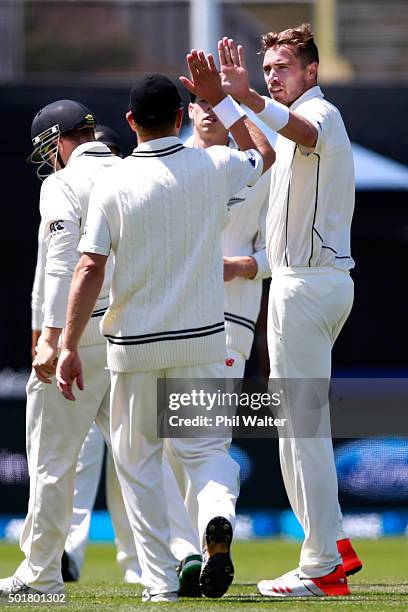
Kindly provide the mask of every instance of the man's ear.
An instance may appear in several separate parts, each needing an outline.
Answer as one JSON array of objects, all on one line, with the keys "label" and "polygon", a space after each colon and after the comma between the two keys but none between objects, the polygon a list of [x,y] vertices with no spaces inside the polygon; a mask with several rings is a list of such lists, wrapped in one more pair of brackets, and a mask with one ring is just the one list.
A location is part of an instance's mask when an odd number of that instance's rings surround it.
[{"label": "man's ear", "polygon": [[126,119],[130,127],[133,132],[137,132],[136,128],[136,124],[134,119],[133,114],[131,110],[129,110],[126,114]]},{"label": "man's ear", "polygon": [[176,128],[181,128],[183,117],[183,109],[181,108],[176,111]]},{"label": "man's ear", "polygon": [[190,102],[188,106],[188,114],[190,119],[192,120],[193,118],[193,110],[194,106],[193,103]]},{"label": "man's ear", "polygon": [[307,67],[307,77],[308,79],[313,81],[317,81],[318,67],[318,62],[315,61],[310,63]]}]

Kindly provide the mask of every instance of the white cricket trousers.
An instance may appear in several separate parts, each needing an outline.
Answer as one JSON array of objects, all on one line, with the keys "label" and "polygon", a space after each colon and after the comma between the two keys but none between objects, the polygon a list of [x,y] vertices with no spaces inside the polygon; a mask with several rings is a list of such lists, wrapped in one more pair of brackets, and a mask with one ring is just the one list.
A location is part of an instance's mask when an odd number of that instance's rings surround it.
[{"label": "white cricket trousers", "polygon": [[[135,541],[142,572],[142,581],[152,594],[179,590],[179,584],[175,569],[177,561],[170,551],[170,531],[167,504],[164,491],[162,459],[164,440],[157,437],[157,378],[223,378],[225,363],[218,363],[198,366],[135,373],[123,373],[111,372],[111,434],[113,455],[129,520],[135,536]],[[192,439],[182,438],[168,441],[178,461],[182,462],[198,501],[200,542],[207,523],[215,516],[225,516],[234,526],[235,518],[235,505],[239,490],[239,467],[228,453],[230,439]]]},{"label": "white cricket trousers", "polygon": [[[279,268],[273,270],[268,311],[268,346],[271,372],[270,378],[331,379],[331,353],[333,345],[349,314],[353,303],[353,282],[348,272],[327,267],[317,268]],[[286,489],[292,508],[304,530],[305,536],[300,558],[300,570],[310,577],[318,577],[330,572],[341,562],[336,543],[341,531],[341,515],[338,502],[338,486],[331,438],[324,437],[286,438],[282,437],[279,442],[281,468]],[[322,407],[322,421],[330,422],[329,403]],[[297,411],[303,409],[301,404],[296,406]]]},{"label": "white cricket trousers", "polygon": [[106,344],[79,348],[79,352],[83,366],[85,389],[77,392],[77,402],[66,401],[53,381],[51,385],[40,382],[33,371],[27,386],[26,438],[30,488],[28,511],[20,538],[20,545],[25,557],[15,573],[18,578],[31,587],[43,592],[57,592],[62,590],[61,559],[72,517],[75,476],[79,452],[92,424],[95,420],[107,440],[109,439],[109,398],[110,376],[106,366]]},{"label": "white cricket trousers", "polygon": [[[67,538],[65,549],[75,561],[79,569],[82,570],[89,533],[91,518],[102,470],[105,447],[105,440],[95,422],[86,436],[79,455],[76,472],[72,519]],[[106,460],[106,499],[115,534],[115,542],[117,550],[117,561],[124,572],[129,569],[140,574],[140,568],[136,553],[133,535],[128,521],[121,491],[111,453],[109,445]]]},{"label": "white cricket trousers", "polygon": [[[181,561],[189,555],[202,553],[202,546],[199,539],[198,528],[198,514],[199,510],[196,496],[192,490],[191,483],[182,464],[176,460],[171,447],[166,439],[163,461],[166,495],[171,501],[169,484],[177,486],[185,507],[180,507],[177,495],[173,493],[173,503],[169,503],[169,514],[171,538],[171,549],[176,558]],[[232,378],[239,379],[244,377],[246,361],[242,353],[227,346],[227,359],[223,374],[224,378]],[[226,365],[228,360],[233,360],[232,365]]]}]

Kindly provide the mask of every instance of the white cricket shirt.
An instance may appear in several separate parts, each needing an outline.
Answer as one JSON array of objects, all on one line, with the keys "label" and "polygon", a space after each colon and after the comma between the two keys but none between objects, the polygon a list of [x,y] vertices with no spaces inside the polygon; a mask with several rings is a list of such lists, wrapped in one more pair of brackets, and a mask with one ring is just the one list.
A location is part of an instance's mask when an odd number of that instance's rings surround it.
[{"label": "white cricket shirt", "polygon": [[[313,267],[330,266],[346,270],[355,266],[350,251],[350,233],[355,194],[354,167],[350,142],[345,127],[338,109],[324,99],[320,87],[316,86],[308,90],[291,105],[290,109],[303,116],[317,127],[318,139],[315,149],[311,151],[278,134],[276,144],[276,161],[272,168],[270,201],[267,219],[267,233],[266,242],[268,259],[272,270],[281,267]],[[262,111],[258,116],[263,120]]]},{"label": "white cricket shirt", "polygon": [[178,137],[168,137],[149,141],[140,145],[117,167],[107,172],[96,184],[92,192],[86,230],[79,246],[80,251],[108,255],[111,245],[115,259],[110,305],[102,321],[102,331],[108,340],[108,365],[111,370],[122,372],[144,371],[217,362],[225,359],[223,264],[221,246],[221,232],[227,221],[227,201],[245,185],[255,183],[262,173],[262,159],[257,151],[238,152],[218,145],[207,150],[186,148]]},{"label": "white cricket shirt", "polygon": [[[254,186],[250,187],[246,186],[231,198],[228,204],[228,222],[222,233],[222,251],[224,256],[251,256],[256,259],[258,267],[256,276],[252,279],[237,277],[230,281],[224,283],[224,297],[226,340],[226,346],[243,354],[245,359],[249,358],[253,342],[256,322],[259,314],[262,291],[262,279],[270,277],[270,268],[267,260],[265,243],[266,229],[266,215],[268,206],[270,185],[270,169],[262,175]],[[194,135],[185,142],[186,146],[194,147]],[[228,146],[237,150],[236,143],[230,137]]]},{"label": "white cricket shirt", "polygon": [[[38,313],[38,304],[43,303],[44,325],[50,327],[61,328],[65,326],[68,297],[73,272],[79,259],[78,244],[85,226],[91,189],[97,176],[106,169],[123,161],[112,154],[105,144],[98,142],[89,142],[80,145],[74,149],[65,168],[49,176],[42,185],[40,197],[41,222],[39,239],[43,241],[39,251],[36,273],[33,289],[32,302]],[[108,305],[111,276],[111,266],[109,265],[105,280],[91,319],[81,339],[81,345],[99,343],[103,341],[98,324]],[[44,282],[40,277],[44,273]]]}]

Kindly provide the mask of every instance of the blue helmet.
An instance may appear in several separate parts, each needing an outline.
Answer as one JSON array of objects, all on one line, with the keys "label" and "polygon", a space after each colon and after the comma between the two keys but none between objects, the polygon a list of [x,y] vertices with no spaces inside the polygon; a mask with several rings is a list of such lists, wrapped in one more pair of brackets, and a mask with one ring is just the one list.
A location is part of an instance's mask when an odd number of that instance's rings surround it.
[{"label": "blue helmet", "polygon": [[[92,112],[85,106],[79,102],[72,100],[65,99],[56,101],[49,104],[38,111],[33,120],[31,128],[31,137],[34,149],[30,157],[30,161],[40,165],[37,171],[37,174],[41,180],[49,173],[49,167],[55,172],[59,138],[61,134],[74,130],[78,130],[88,128],[94,128],[96,124],[95,118]],[[43,172],[45,166],[48,166],[48,172]]]}]

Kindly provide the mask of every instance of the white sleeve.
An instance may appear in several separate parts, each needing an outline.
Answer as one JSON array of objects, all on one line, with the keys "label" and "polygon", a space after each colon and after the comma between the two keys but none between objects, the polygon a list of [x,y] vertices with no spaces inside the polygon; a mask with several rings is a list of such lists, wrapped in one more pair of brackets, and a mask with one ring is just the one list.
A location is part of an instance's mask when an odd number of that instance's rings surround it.
[{"label": "white sleeve", "polygon": [[45,272],[44,305],[44,324],[48,327],[62,328],[65,326],[68,298],[72,277],[80,255],[77,250],[80,234],[80,225],[72,221],[56,220],[46,227],[48,245]]},{"label": "white sleeve", "polygon": [[99,254],[108,256],[111,248],[111,237],[108,223],[103,213],[99,207],[91,203],[89,209],[84,232],[77,249],[81,252],[86,252]]},{"label": "white sleeve", "polygon": [[313,152],[319,153],[325,143],[327,134],[328,125],[327,118],[327,114],[323,106],[304,103],[299,106],[294,112],[298,114],[306,119],[316,127],[318,135],[316,144],[314,148],[310,148],[303,145],[298,145],[298,148],[303,155],[308,155]]},{"label": "white sleeve", "polygon": [[31,296],[31,324],[32,330],[41,330],[43,321],[44,288],[45,265],[46,259],[46,246],[43,239],[44,229],[43,223],[40,223],[38,234],[38,241],[37,260]]},{"label": "white sleeve", "polygon": [[257,262],[258,266],[257,274],[253,279],[260,279],[269,278],[271,274],[270,268],[266,253],[266,218],[269,205],[269,197],[271,174],[270,170],[262,176],[262,177],[257,186],[259,186],[261,181],[263,182],[262,186],[262,192],[260,196],[263,202],[259,212],[258,221],[258,231],[254,243],[254,251],[252,255]]},{"label": "white sleeve", "polygon": [[44,324],[49,327],[63,328],[65,324],[69,290],[73,273],[79,258],[77,250],[80,234],[81,216],[82,212],[80,204],[76,195],[70,186],[57,173],[47,178],[42,185],[40,203],[44,232],[44,238],[47,248],[44,287]]},{"label": "white sleeve", "polygon": [[227,163],[227,177],[230,193],[229,198],[237,194],[240,190],[246,186],[253,186],[262,175],[263,167],[263,158],[257,150],[251,149],[246,151],[229,150],[230,157]]}]

